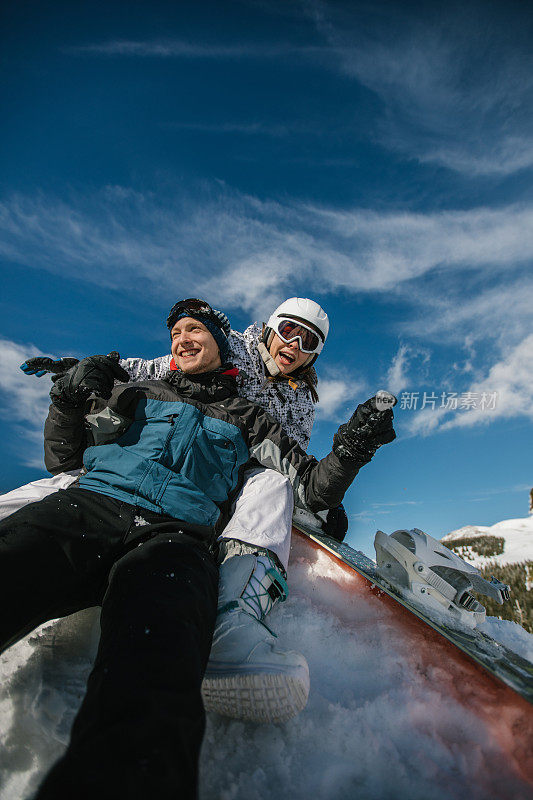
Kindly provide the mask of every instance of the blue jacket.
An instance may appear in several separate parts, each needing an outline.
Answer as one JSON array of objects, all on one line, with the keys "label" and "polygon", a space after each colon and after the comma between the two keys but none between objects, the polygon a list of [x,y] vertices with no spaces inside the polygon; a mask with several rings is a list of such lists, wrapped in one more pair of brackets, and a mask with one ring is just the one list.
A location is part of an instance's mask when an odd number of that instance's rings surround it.
[{"label": "blue jacket", "polygon": [[55,473],[84,465],[86,471],[79,480],[80,487],[176,518],[185,524],[214,532],[226,521],[230,504],[242,484],[243,472],[251,460],[287,475],[292,483],[297,505],[315,511],[338,506],[359,468],[352,462],[342,461],[332,452],[319,462],[304,452],[295,441],[286,436],[280,426],[263,408],[237,395],[235,374],[217,371],[189,377],[175,371],[162,380],[123,384],[115,387],[107,407],[90,418],[96,441],[93,445],[85,424],[83,409],[61,410],[52,405],[45,426],[45,458],[48,470]]},{"label": "blue jacket", "polygon": [[248,449],[239,427],[222,419],[214,418],[190,403],[178,400],[166,401],[142,397],[136,406],[134,419],[125,432],[115,442],[100,446],[89,447],[84,453],[83,462],[87,472],[79,481],[80,488],[86,488],[156,512],[163,512],[187,522],[214,527],[220,515],[220,508],[239,486],[239,471],[249,460]]}]

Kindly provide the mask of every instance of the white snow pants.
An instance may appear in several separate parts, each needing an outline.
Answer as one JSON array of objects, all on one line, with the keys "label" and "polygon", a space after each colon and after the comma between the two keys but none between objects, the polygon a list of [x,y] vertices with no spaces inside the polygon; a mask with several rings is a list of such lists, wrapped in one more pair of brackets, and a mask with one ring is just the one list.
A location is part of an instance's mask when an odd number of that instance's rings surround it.
[{"label": "white snow pants", "polygon": [[290,480],[274,470],[258,467],[244,472],[244,483],[232,507],[232,517],[219,538],[232,538],[273,551],[278,557],[286,570],[289,559],[294,497]]},{"label": "white snow pants", "polygon": [[[244,475],[244,483],[232,507],[232,517],[219,538],[234,538],[275,552],[286,570],[289,557],[293,507],[293,493],[289,479],[273,470],[260,467],[246,471]],[[59,490],[68,488],[77,478],[81,471],[75,470],[32,482],[0,496],[0,520],[30,503],[38,501]]]},{"label": "white snow pants", "polygon": [[80,474],[81,470],[74,470],[31,482],[0,496],[0,520],[8,516],[28,504],[39,501],[61,489],[66,489],[73,483]]}]

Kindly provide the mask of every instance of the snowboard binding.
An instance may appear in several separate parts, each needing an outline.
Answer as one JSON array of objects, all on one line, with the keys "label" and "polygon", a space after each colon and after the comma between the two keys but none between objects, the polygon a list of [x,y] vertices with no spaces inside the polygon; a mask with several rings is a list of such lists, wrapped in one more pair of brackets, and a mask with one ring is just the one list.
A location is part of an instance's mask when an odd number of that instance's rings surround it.
[{"label": "snowboard binding", "polygon": [[510,597],[509,586],[500,582],[493,576],[491,581],[484,579],[477,568],[466,562],[440,542],[416,528],[410,530],[399,530],[389,535],[377,530],[374,542],[379,575],[402,594],[428,609],[447,610],[456,619],[472,628],[486,619],[486,608],[473,597],[472,591],[490,597],[500,604]]}]

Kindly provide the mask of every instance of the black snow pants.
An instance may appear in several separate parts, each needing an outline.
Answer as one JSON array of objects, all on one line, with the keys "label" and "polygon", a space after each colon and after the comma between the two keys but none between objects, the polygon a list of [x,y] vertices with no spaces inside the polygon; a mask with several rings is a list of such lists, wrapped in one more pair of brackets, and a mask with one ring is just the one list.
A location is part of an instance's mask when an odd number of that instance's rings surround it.
[{"label": "black snow pants", "polygon": [[216,614],[218,583],[218,570],[209,544],[197,534],[181,530],[177,521],[87,490],[68,488],[23,508],[0,522],[0,651],[41,623],[92,606],[102,604],[100,644],[84,700],[74,722],[67,751],[46,776],[35,800],[101,800],[197,797],[199,753],[205,726],[205,714],[201,697],[201,684],[209,655]]}]

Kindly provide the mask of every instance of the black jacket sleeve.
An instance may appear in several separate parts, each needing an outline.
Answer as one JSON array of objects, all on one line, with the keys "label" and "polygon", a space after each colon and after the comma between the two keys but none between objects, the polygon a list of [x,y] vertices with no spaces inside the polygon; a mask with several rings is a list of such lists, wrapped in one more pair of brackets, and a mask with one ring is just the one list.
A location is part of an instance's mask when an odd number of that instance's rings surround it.
[{"label": "black jacket sleeve", "polygon": [[273,417],[261,408],[254,406],[248,420],[247,431],[251,456],[264,466],[274,469],[288,477],[292,484],[297,506],[314,512],[336,507],[341,503],[345,493],[353,481],[362,465],[355,459],[341,459],[332,451],[319,461],[302,450],[296,442],[287,435]]},{"label": "black jacket sleeve", "polygon": [[44,442],[45,464],[47,470],[53,474],[58,474],[65,471],[77,469],[82,466],[83,453],[87,446],[87,434],[84,415],[84,407],[66,410],[61,410],[51,403],[44,429]]},{"label": "black jacket sleeve", "polygon": [[122,384],[115,386],[109,401],[93,400],[90,408],[86,405],[79,408],[58,408],[55,404],[50,405],[44,429],[45,466],[53,474],[80,468],[83,464],[83,454],[86,448],[96,444],[100,445],[112,441],[123,432],[131,422],[131,418],[117,412],[115,407],[119,406],[132,415],[137,399],[135,388],[138,384]]}]

